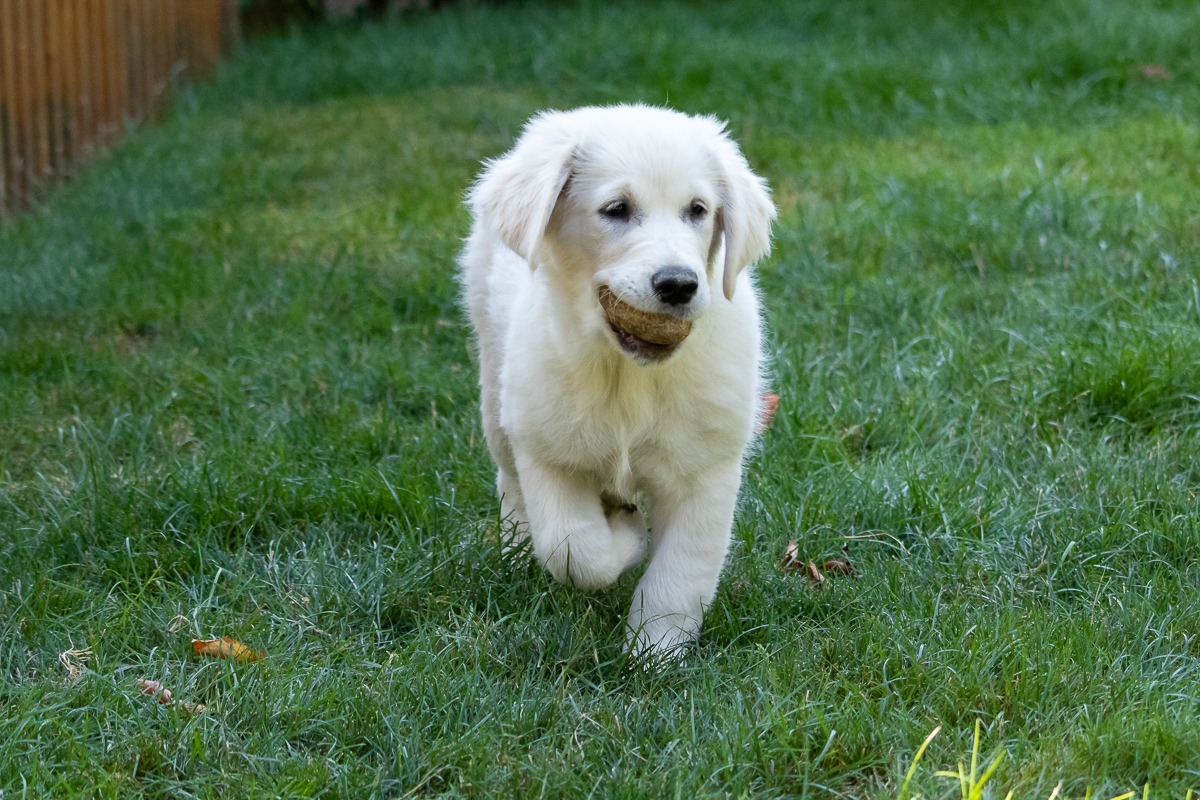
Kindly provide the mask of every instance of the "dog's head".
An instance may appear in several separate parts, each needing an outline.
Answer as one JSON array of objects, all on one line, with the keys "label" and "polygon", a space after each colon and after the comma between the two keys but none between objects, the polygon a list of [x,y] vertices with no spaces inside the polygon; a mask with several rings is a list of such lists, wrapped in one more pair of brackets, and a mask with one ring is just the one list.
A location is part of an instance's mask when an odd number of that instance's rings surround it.
[{"label": "dog's head", "polygon": [[719,120],[639,105],[541,113],[530,121],[513,150],[489,164],[470,196],[478,218],[487,218],[506,245],[541,270],[559,290],[603,318],[608,339],[638,363],[659,362],[671,354],[713,302],[731,302],[740,272],[770,252],[770,225],[776,214],[765,180],[755,175]]}]

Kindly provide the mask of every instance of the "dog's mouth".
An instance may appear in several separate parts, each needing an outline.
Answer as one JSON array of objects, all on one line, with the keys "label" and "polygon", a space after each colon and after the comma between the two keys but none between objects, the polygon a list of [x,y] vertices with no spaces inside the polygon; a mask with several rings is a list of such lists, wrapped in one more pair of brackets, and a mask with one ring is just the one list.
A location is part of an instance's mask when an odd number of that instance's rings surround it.
[{"label": "dog's mouth", "polygon": [[649,312],[637,308],[621,300],[606,286],[600,286],[598,295],[600,304],[610,328],[620,348],[640,362],[659,362],[668,358],[691,332],[692,322],[669,315]]},{"label": "dog's mouth", "polygon": [[609,327],[622,350],[639,360],[654,362],[663,361],[677,349],[678,345],[669,345],[653,343],[640,338],[610,322]]}]

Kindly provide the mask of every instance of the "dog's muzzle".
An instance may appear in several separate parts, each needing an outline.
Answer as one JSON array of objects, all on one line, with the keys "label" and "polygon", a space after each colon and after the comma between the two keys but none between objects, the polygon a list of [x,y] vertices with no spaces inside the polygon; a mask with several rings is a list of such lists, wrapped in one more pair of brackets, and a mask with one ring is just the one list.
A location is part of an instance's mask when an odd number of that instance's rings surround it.
[{"label": "dog's muzzle", "polygon": [[599,301],[618,344],[622,349],[640,361],[655,362],[665,360],[691,332],[692,322],[671,315],[644,311],[621,300],[606,286],[600,286],[599,291]]}]

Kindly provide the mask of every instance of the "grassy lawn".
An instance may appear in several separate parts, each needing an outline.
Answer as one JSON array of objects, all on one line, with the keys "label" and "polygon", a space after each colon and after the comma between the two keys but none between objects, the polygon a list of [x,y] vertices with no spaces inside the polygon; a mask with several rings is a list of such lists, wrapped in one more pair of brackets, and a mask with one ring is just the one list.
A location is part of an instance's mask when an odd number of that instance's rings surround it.
[{"label": "grassy lawn", "polygon": [[[337,28],[252,43],[210,84],[183,95],[163,125],[140,132],[0,234],[0,789],[5,797],[896,797],[919,745],[939,724],[904,796],[958,797],[959,780],[933,775],[969,761],[978,720],[980,768],[1004,751],[985,796],[1100,798],[1135,791],[1180,798],[1200,781],[1200,14],[1192,2],[763,0],[759,2],[595,2],[450,8],[379,26]],[[520,555],[503,555],[486,530],[499,513],[452,263],[469,221],[460,201],[481,160],[506,150],[527,115],[544,107],[638,100],[724,116],[780,203],[776,253],[760,267],[781,410],[747,469],[732,555],[697,649],[683,666],[648,674],[626,663],[621,626],[636,576],[598,594],[566,589]],[[861,575],[830,578],[820,590],[779,565],[789,539],[818,561],[846,551]],[[193,656],[190,639],[230,635],[269,655],[245,665]],[[137,678],[155,679],[208,711],[193,716],[137,692]]]}]

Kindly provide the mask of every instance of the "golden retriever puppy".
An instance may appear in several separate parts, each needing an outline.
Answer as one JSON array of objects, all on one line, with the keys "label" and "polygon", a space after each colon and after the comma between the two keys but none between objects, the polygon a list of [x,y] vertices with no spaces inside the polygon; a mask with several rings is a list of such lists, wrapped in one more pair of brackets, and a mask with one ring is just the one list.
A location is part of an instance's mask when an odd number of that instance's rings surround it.
[{"label": "golden retriever puppy", "polygon": [[775,210],[765,180],[755,175],[720,121],[637,104],[543,112],[531,120],[510,152],[487,164],[468,197],[474,224],[460,258],[462,283],[480,357],[483,427],[497,471],[502,511],[518,537],[530,537],[533,554],[557,580],[583,588],[605,587],[649,556],[628,616],[628,644],[636,653],[669,655],[696,637],[715,592],[728,547],[745,454],[755,434],[764,382],[759,301],[747,268],[769,253]]}]

